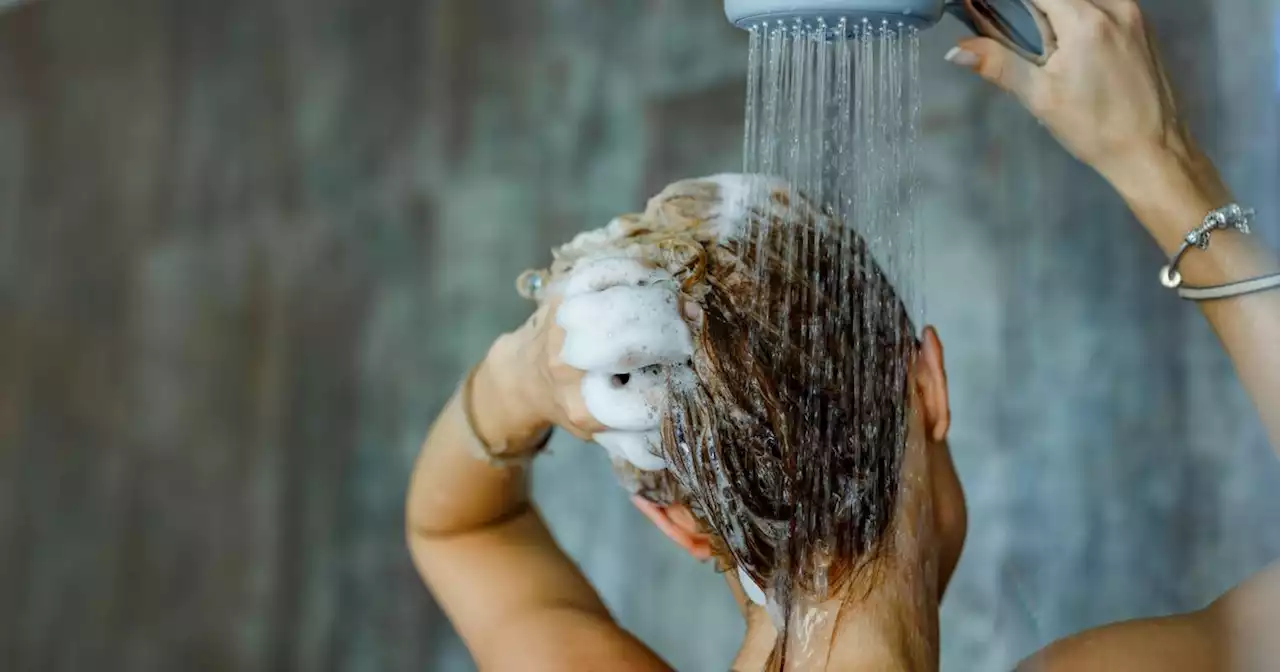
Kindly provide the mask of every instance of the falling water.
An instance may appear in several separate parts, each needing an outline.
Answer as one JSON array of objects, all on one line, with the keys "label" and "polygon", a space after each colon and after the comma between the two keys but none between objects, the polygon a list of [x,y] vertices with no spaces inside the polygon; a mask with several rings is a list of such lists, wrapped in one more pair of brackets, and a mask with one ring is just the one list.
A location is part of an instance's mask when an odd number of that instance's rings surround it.
[{"label": "falling water", "polygon": [[[809,201],[827,211],[833,222],[864,236],[882,266],[914,313],[920,312],[914,295],[918,246],[912,206],[917,186],[916,171],[920,108],[918,28],[900,23],[840,20],[838,24],[766,22],[750,29],[743,172],[782,179]],[[787,251],[787,260],[796,264],[810,243],[801,236]],[[779,307],[778,323],[786,322],[790,303],[801,299],[788,293]],[[752,206],[769,196],[758,191],[745,195]],[[776,222],[764,222],[756,236],[765,238]]]},{"label": "falling water", "polygon": [[[918,298],[920,244],[914,209],[920,119],[919,30],[897,22],[842,19],[837,22],[765,22],[750,29],[743,172],[774,179],[754,182],[742,205],[756,215],[746,235],[754,238],[755,259],[745,260],[754,270],[756,327],[750,335],[752,353],[765,332],[779,332],[806,355],[808,390],[801,402],[807,427],[795,433],[801,445],[830,446],[840,439],[830,433],[839,415],[860,434],[859,450],[901,452],[905,439],[905,378],[914,339],[911,327],[884,317],[897,309],[884,303],[887,282],[906,306],[911,323],[920,324],[923,309]],[[835,473],[830,450],[796,449],[788,456],[789,472],[778,496],[795,507],[787,537],[779,552],[768,592],[785,605],[772,605],[788,614],[792,600],[828,598],[827,568],[833,556],[846,557],[853,543],[834,528],[828,509],[845,510],[865,530],[881,529],[892,514],[874,503],[892,500],[857,474]],[[884,408],[881,382],[892,384],[895,408]],[[775,253],[781,257],[782,279],[767,256]],[[813,594],[801,597],[792,589],[801,581]],[[776,198],[779,183],[791,186],[783,200]],[[793,314],[808,317],[804,325],[793,324]],[[831,349],[858,355],[833,358]],[[832,326],[855,324],[852,330]]]}]

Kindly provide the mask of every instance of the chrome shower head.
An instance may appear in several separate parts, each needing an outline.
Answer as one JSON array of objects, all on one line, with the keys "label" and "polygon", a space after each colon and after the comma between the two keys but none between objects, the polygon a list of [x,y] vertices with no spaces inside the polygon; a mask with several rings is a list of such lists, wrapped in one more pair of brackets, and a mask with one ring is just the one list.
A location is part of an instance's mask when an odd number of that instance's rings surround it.
[{"label": "chrome shower head", "polygon": [[899,24],[925,29],[939,22],[945,13],[953,14],[976,33],[998,40],[1032,61],[1042,63],[1051,55],[1056,45],[1054,34],[1047,19],[1031,0],[725,0],[725,13],[730,22],[743,29],[772,24],[785,25],[800,25],[808,29],[816,28],[821,20],[831,31],[845,19],[852,33],[864,20],[880,26],[884,21],[895,26]]}]

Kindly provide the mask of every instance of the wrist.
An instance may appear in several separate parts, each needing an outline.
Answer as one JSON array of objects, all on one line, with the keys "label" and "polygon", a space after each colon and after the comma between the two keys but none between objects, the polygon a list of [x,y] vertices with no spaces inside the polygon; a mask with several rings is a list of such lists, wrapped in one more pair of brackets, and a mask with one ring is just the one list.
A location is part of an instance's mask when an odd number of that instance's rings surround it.
[{"label": "wrist", "polygon": [[508,446],[507,452],[518,453],[522,447],[535,444],[544,436],[550,424],[522,392],[514,377],[511,365],[492,352],[479,364],[473,375],[471,397],[471,412],[475,420],[475,430],[484,443],[493,448]]},{"label": "wrist", "polygon": [[1233,197],[1212,162],[1196,147],[1185,145],[1156,148],[1134,155],[1124,165],[1104,174],[1144,226],[1166,253],[1173,253],[1178,249],[1188,231],[1199,225],[1209,212],[1230,203]]}]

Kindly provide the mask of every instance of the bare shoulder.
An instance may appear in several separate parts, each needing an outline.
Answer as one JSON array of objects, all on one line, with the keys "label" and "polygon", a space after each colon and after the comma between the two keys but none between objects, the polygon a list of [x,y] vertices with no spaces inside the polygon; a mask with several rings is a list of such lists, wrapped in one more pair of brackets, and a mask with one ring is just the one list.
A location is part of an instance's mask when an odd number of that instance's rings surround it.
[{"label": "bare shoulder", "polygon": [[1203,610],[1184,615],[1127,622],[1092,630],[1055,643],[1021,664],[1017,670],[1029,672],[1066,672],[1104,670],[1179,672],[1230,670],[1234,672],[1260,672],[1276,670],[1280,655],[1280,639],[1275,636],[1280,619],[1280,565],[1276,565],[1248,580]]},{"label": "bare shoulder", "polygon": [[1120,623],[1088,631],[1053,644],[1019,665],[1018,672],[1065,672],[1107,670],[1124,670],[1132,672],[1177,672],[1221,669],[1219,650],[1205,611],[1192,614]]},{"label": "bare shoulder", "polygon": [[481,670],[496,672],[514,671],[525,672],[671,672],[672,668],[641,642],[610,619],[567,606],[562,609],[548,609],[521,622],[512,624],[502,636],[503,644],[490,648],[484,659],[478,661]]}]

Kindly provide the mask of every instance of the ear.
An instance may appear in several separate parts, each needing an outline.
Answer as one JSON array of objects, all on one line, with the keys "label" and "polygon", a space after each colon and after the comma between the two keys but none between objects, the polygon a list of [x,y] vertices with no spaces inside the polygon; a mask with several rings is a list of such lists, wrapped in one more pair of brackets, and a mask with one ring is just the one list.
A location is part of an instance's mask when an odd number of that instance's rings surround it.
[{"label": "ear", "polygon": [[660,506],[640,497],[633,497],[632,500],[636,507],[664,533],[696,559],[703,562],[712,558],[712,549],[709,535],[700,531],[697,521],[687,507],[678,505],[665,507]]},{"label": "ear", "polygon": [[934,442],[945,441],[950,425],[950,412],[948,386],[943,347],[936,330],[932,327],[927,327],[924,331],[920,348],[915,377],[915,383],[922,405],[924,425],[929,439]]}]

